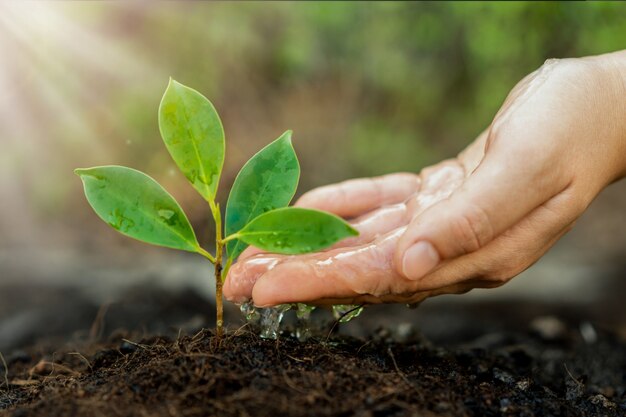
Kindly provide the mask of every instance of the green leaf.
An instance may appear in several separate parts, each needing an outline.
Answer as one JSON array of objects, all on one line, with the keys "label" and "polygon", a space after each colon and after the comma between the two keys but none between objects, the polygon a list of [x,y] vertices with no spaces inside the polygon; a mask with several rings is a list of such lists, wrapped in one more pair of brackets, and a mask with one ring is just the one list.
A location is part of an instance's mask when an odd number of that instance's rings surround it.
[{"label": "green leaf", "polygon": [[119,166],[103,166],[74,170],[83,182],[86,198],[99,217],[112,227],[123,234],[148,243],[186,251],[197,252],[199,246],[192,228],[186,216],[175,199],[152,178],[141,172],[130,168]]},{"label": "green leaf", "polygon": [[[226,209],[225,231],[227,236],[236,233],[257,216],[269,211],[287,206],[293,197],[297,188],[300,173],[300,169],[296,154],[291,142],[291,131],[287,131],[252,157],[243,167],[237,176],[230,193]],[[227,242],[227,251],[230,259],[235,259],[249,245],[237,239]]]},{"label": "green leaf", "polygon": [[159,106],[159,126],[161,135],[168,150],[178,167],[193,186],[208,202],[213,203],[217,189],[224,160],[225,148],[224,131],[218,115],[213,105],[200,93],[171,79]]},{"label": "green leaf", "polygon": [[358,235],[358,232],[342,219],[332,214],[316,210],[293,207],[288,207],[274,210],[258,216],[235,235],[244,242],[270,252],[286,254],[299,254],[311,252],[326,248],[346,237]]}]

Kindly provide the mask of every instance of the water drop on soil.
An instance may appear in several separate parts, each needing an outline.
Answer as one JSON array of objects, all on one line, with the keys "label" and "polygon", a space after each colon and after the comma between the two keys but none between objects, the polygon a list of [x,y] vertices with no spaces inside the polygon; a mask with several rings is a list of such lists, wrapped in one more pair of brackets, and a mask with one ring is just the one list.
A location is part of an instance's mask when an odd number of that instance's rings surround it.
[{"label": "water drop on soil", "polygon": [[298,303],[296,310],[297,323],[295,331],[295,335],[299,341],[303,342],[309,339],[311,335],[311,330],[309,324],[310,315],[315,308],[315,306],[313,306],[301,303]]},{"label": "water drop on soil", "polygon": [[261,330],[260,337],[268,339],[277,339],[281,322],[285,312],[291,308],[291,304],[284,304],[273,307],[261,309],[261,315],[260,322]]},{"label": "water drop on soil", "polygon": [[314,306],[301,303],[297,303],[297,309],[296,314],[297,318],[301,320],[307,320],[309,319],[312,312],[316,307]]},{"label": "water drop on soil", "polygon": [[259,310],[257,309],[251,301],[249,301],[244,303],[240,305],[240,310],[248,323],[255,323],[259,320],[260,316]]}]

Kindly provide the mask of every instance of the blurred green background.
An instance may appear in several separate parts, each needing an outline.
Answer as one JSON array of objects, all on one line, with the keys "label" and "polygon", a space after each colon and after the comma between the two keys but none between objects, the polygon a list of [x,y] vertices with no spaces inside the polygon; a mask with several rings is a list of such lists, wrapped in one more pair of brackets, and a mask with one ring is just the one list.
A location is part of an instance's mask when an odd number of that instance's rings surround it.
[{"label": "blurred green background", "polygon": [[[111,267],[147,253],[157,257],[174,256],[171,252],[127,240],[102,224],[87,205],[73,168],[102,164],[130,165],[155,177],[179,199],[206,243],[208,209],[176,170],[158,135],[157,106],[170,76],[201,91],[213,101],[221,115],[227,135],[227,159],[220,197],[222,201],[239,168],[252,154],[286,130],[292,128],[303,171],[300,190],[349,178],[404,170],[418,172],[422,167],[455,155],[487,126],[510,89],[525,75],[539,67],[547,58],[584,56],[622,49],[626,44],[626,4],[618,2],[570,3],[516,2],[496,3],[324,2],[0,2],[0,255],[1,277],[33,275],[33,264],[43,264],[38,272],[45,275],[64,264],[89,263],[85,268],[67,274],[82,274],[95,268]],[[605,249],[607,259],[623,254],[624,237],[615,237],[616,227],[625,225],[622,193],[613,194],[582,227],[597,236],[594,245]],[[568,248],[576,248],[581,239],[575,238]]]}]

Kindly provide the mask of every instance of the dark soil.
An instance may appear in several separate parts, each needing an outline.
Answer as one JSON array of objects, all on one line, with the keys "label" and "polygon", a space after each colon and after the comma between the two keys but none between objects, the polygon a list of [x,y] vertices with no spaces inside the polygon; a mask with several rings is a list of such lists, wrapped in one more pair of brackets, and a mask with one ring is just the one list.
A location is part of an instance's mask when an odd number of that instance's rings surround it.
[{"label": "dark soil", "polygon": [[367,309],[357,320],[336,327],[329,338],[330,314],[316,310],[317,336],[302,344],[284,332],[278,341],[260,339],[253,330],[242,326],[241,315],[229,305],[226,317],[231,320],[228,335],[219,345],[207,329],[214,320],[211,303],[192,291],[177,292],[145,287],[128,291],[111,303],[101,305],[75,289],[22,283],[18,285],[0,284],[0,380],[0,416],[273,416],[626,416],[626,305],[623,300],[626,283],[620,271],[603,298],[561,305],[550,302],[510,300],[472,303],[459,296],[436,302],[426,302],[414,311],[401,306],[378,306]]},{"label": "dark soil", "polygon": [[488,331],[469,342],[435,346],[410,327],[392,326],[376,331],[366,339],[336,334],[327,339],[327,330],[303,344],[285,333],[277,341],[260,339],[245,326],[238,329],[233,326],[220,344],[209,329],[169,338],[117,331],[99,342],[93,334],[63,348],[42,342],[4,356],[9,369],[5,383],[0,360],[0,415],[18,417],[39,416],[461,416],[626,416],[626,343],[614,334],[587,323],[580,327],[555,318],[543,318],[532,323],[522,331]]}]

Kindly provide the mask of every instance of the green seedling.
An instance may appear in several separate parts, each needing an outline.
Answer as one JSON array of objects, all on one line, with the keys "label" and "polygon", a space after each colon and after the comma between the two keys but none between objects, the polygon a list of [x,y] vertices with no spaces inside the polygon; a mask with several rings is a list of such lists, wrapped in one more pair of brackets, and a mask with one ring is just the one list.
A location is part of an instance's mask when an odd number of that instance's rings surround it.
[{"label": "green seedling", "polygon": [[206,201],[215,222],[215,253],[211,254],[200,246],[190,222],[181,207],[167,191],[151,177],[137,170],[121,166],[102,166],[75,170],[82,180],[87,200],[99,217],[122,234],[152,244],[200,254],[214,264],[215,275],[218,337],[223,333],[222,285],[232,263],[248,245],[252,245],[266,251],[284,254],[300,254],[323,249],[346,237],[358,235],[357,231],[339,217],[322,211],[288,206],[296,191],[300,173],[300,168],[291,140],[291,131],[286,132],[251,158],[238,173],[227,202],[223,230],[220,206],[215,200],[225,155],[225,136],[221,121],[213,105],[200,93],[171,79],[159,107],[159,126],[162,138],[175,163],[191,184]]}]

